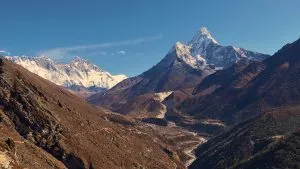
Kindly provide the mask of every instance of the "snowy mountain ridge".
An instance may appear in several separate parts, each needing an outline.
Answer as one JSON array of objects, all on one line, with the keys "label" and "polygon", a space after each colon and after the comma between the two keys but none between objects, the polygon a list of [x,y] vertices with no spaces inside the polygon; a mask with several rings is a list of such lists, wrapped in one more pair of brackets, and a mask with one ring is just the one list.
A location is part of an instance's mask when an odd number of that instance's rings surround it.
[{"label": "snowy mountain ridge", "polygon": [[77,86],[82,86],[87,88],[95,86],[96,87],[105,89],[109,89],[121,81],[127,78],[125,75],[112,75],[108,72],[104,71],[97,66],[93,64],[86,60],[79,57],[76,57],[68,63],[62,64],[64,63],[58,63],[49,58],[45,56],[34,57],[22,56],[6,56],[6,58],[22,66],[32,72],[58,85],[66,87]]}]

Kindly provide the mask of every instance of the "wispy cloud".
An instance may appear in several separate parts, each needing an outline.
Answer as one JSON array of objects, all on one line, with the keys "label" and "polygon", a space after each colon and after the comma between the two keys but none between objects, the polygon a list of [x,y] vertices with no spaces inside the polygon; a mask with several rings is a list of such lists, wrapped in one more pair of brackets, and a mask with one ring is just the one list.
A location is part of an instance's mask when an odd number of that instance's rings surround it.
[{"label": "wispy cloud", "polygon": [[[135,39],[121,41],[108,43],[93,44],[85,45],[72,46],[59,48],[55,48],[42,51],[41,51],[36,54],[40,55],[44,55],[49,57],[53,59],[62,59],[75,56],[76,55],[78,55],[78,53],[86,53],[84,54],[92,53],[94,54],[98,52],[99,54],[103,54],[107,55],[109,53],[108,52],[103,50],[106,49],[116,47],[129,46],[134,45],[138,45],[146,42],[158,40],[163,38],[163,34],[157,34],[157,35],[146,37],[142,37]],[[114,54],[124,55],[127,53],[123,50],[119,50],[119,51],[114,52]]]},{"label": "wispy cloud", "polygon": [[10,55],[10,52],[4,50],[0,50],[0,54]]},{"label": "wispy cloud", "polygon": [[118,51],[117,54],[124,55],[127,53],[123,50],[120,51]]}]

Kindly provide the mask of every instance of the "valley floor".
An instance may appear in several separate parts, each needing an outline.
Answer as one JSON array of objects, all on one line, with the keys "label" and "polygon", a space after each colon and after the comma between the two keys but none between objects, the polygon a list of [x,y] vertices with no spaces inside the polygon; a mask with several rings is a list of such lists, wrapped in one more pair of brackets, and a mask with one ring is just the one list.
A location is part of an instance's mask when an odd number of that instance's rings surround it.
[{"label": "valley floor", "polygon": [[158,133],[163,137],[167,139],[175,145],[182,153],[183,154],[179,154],[179,156],[184,163],[185,166],[187,167],[196,159],[195,152],[194,152],[197,148],[200,145],[204,143],[209,139],[194,132],[189,131],[178,126],[173,122],[168,122],[168,126],[160,126],[152,124],[148,124],[145,126],[150,127]]}]

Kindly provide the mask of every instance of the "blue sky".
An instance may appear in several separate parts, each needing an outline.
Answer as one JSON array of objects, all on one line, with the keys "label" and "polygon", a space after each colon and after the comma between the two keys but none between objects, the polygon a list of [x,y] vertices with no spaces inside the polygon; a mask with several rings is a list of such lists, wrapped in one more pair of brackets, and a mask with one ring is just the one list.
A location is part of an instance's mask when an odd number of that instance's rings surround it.
[{"label": "blue sky", "polygon": [[0,0],[0,21],[1,25],[0,32],[0,51],[6,51],[14,55],[35,55],[46,54],[55,59],[66,60],[78,55],[91,61],[108,71],[114,73],[123,73],[130,76],[139,74],[151,67],[162,59],[176,41],[188,42],[193,36],[202,26],[206,26],[217,41],[224,45],[233,45],[265,53],[272,54],[285,44],[293,41],[300,37],[300,14],[299,10],[300,0],[253,0],[249,1],[233,0],[179,0],[91,0],[87,1],[79,0]]}]

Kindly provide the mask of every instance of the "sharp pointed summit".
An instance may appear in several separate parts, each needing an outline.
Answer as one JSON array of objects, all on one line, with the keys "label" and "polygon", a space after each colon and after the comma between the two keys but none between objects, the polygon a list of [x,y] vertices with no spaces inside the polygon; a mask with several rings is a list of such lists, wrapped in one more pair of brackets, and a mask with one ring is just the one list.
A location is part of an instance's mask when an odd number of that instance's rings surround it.
[{"label": "sharp pointed summit", "polygon": [[200,32],[204,35],[206,35],[211,36],[211,35],[207,27],[202,27],[201,29],[200,27]]},{"label": "sharp pointed summit", "polygon": [[193,37],[193,39],[187,44],[193,46],[197,45],[206,46],[210,44],[218,44],[218,43],[212,36],[208,29],[209,28],[203,27],[199,29],[201,30]]}]

